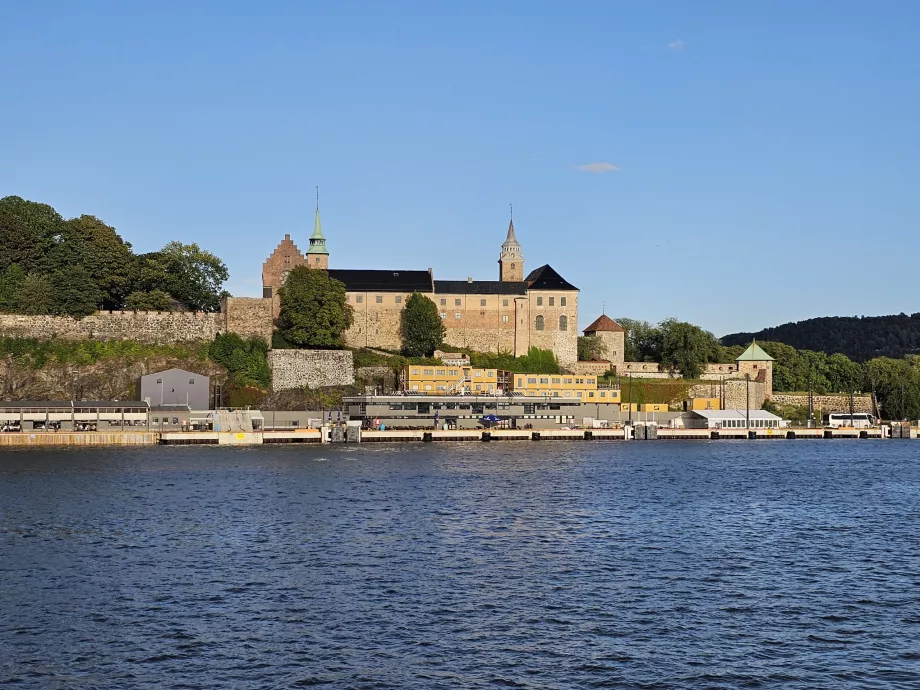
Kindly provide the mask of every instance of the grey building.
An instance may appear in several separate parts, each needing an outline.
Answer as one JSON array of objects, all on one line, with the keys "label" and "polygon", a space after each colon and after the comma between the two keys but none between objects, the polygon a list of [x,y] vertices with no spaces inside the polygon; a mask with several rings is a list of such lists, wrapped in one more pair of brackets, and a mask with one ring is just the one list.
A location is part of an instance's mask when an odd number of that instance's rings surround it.
[{"label": "grey building", "polygon": [[175,368],[146,375],[139,378],[136,384],[136,396],[138,400],[148,401],[151,407],[187,407],[193,410],[210,410],[210,381],[209,377],[184,370]]}]

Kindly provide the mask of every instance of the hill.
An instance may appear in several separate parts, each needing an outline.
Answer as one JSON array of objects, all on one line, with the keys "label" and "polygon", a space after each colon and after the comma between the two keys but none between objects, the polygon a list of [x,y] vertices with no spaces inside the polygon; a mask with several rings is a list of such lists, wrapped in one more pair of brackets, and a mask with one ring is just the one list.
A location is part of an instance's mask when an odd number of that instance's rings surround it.
[{"label": "hill", "polygon": [[828,354],[841,353],[856,361],[863,361],[882,356],[899,358],[905,355],[920,353],[920,313],[909,315],[903,314],[896,315],[860,317],[820,317],[764,329],[755,333],[735,333],[724,336],[720,341],[726,346],[747,344],[753,339],[785,343],[797,349],[820,351]]}]

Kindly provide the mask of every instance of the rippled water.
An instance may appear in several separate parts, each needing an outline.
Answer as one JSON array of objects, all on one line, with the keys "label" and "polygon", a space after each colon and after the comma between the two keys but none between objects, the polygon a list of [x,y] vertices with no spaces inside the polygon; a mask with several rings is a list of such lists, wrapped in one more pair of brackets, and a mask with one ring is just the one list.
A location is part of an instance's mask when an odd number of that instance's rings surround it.
[{"label": "rippled water", "polygon": [[865,687],[920,688],[920,444],[896,441],[786,441],[785,442],[511,443],[339,448],[269,447],[249,451],[190,447],[76,452],[9,452],[0,454],[0,686],[14,688],[469,688],[482,687],[575,688]]}]

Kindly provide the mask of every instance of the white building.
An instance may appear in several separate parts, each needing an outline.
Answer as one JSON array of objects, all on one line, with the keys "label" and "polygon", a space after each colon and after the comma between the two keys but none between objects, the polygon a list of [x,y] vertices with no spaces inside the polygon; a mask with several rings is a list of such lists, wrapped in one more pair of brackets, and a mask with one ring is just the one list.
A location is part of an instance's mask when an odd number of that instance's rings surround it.
[{"label": "white building", "polygon": [[742,429],[779,428],[788,426],[788,420],[784,420],[778,416],[764,410],[727,409],[729,410],[709,410],[689,411],[681,415],[680,420],[685,428],[710,429]]}]

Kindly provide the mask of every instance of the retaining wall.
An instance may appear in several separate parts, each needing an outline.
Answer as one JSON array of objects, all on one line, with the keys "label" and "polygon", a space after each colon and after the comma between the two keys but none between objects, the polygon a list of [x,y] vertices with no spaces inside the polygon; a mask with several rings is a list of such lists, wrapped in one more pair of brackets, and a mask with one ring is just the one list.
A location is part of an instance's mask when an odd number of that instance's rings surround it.
[{"label": "retaining wall", "polygon": [[277,349],[269,351],[268,357],[272,373],[272,386],[275,391],[298,389],[308,387],[312,389],[331,386],[353,385],[355,381],[352,352],[345,350],[308,350]]}]

